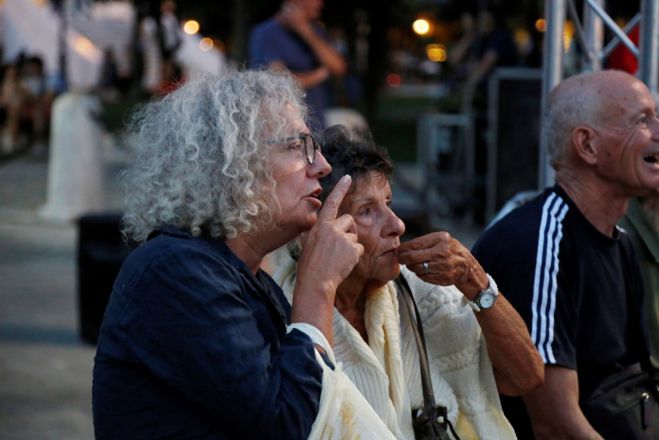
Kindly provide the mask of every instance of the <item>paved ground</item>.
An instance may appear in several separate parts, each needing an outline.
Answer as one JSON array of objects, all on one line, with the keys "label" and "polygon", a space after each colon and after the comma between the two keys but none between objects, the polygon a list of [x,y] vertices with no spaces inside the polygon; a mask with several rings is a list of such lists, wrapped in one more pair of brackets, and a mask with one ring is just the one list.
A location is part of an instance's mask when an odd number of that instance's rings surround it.
[{"label": "paved ground", "polygon": [[[80,440],[93,438],[90,398],[94,347],[81,342],[78,334],[75,249],[76,245],[76,229],[73,224],[56,224],[40,219],[38,211],[46,199],[47,164],[46,157],[27,154],[0,162],[0,439],[12,440],[27,439]],[[394,198],[402,210],[414,213],[417,203],[408,192],[394,186]],[[110,163],[109,168],[110,207],[118,207],[116,163]],[[455,235],[470,245],[477,234],[473,228],[453,226]],[[409,174],[414,171],[400,167]]]},{"label": "paved ground", "polygon": [[91,417],[90,392],[94,347],[84,343],[79,339],[77,325],[76,266],[75,258],[76,230],[73,224],[53,224],[40,218],[37,211],[46,201],[47,160],[30,154],[0,162],[0,439],[60,439],[79,440],[93,438]]}]

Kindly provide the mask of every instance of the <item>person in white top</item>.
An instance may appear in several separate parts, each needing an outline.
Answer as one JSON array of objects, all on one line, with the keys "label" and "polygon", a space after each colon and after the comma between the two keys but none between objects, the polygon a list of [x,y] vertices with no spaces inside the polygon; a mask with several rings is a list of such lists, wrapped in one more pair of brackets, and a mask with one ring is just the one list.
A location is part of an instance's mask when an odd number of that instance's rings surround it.
[{"label": "person in white top", "polygon": [[[349,214],[355,221],[358,239],[365,249],[357,265],[336,290],[333,324],[334,354],[342,369],[397,438],[414,439],[412,409],[423,408],[419,358],[410,319],[399,308],[395,279],[400,275],[407,281],[418,306],[425,334],[435,401],[448,408],[448,418],[461,439],[516,439],[514,431],[502,412],[497,391],[516,396],[539,386],[543,380],[541,360],[530,339],[524,322],[497,290],[495,284],[465,247],[445,232],[432,233],[401,244],[400,239],[406,227],[390,208],[392,195],[388,179],[394,168],[386,153],[374,143],[370,136],[351,132],[339,125],[325,130],[321,143],[324,155],[332,165],[332,172],[321,181],[325,194],[343,174],[352,175],[352,186],[339,207],[339,214]],[[273,274],[290,299],[296,284],[296,263],[292,257]],[[301,239],[301,253],[305,256],[304,238]]]}]

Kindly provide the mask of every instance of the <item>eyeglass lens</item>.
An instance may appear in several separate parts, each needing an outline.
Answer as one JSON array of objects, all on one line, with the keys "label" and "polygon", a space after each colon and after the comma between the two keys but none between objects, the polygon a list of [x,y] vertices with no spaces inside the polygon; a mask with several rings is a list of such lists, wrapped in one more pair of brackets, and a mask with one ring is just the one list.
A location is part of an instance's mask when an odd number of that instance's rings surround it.
[{"label": "eyeglass lens", "polygon": [[306,159],[310,165],[314,163],[316,147],[313,137],[309,134],[302,134],[305,150]]}]

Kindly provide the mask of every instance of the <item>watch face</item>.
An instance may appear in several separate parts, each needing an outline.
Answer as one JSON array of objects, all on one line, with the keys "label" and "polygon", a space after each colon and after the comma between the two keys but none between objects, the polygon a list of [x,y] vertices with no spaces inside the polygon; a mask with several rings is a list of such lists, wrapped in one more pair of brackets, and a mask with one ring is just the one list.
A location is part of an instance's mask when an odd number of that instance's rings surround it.
[{"label": "watch face", "polygon": [[486,309],[492,307],[495,301],[495,296],[488,292],[487,291],[480,299],[480,307]]}]

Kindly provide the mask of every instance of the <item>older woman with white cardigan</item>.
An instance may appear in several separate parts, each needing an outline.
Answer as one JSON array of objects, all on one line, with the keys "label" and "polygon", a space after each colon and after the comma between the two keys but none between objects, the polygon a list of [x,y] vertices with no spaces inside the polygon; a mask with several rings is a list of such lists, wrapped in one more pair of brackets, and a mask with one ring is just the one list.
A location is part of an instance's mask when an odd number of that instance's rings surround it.
[{"label": "older woman with white cardigan", "polygon": [[[374,144],[370,138],[351,133],[337,125],[326,130],[322,141],[323,153],[333,168],[332,174],[320,181],[326,192],[342,174],[352,175],[352,186],[339,208],[340,215],[349,214],[354,218],[359,242],[365,247],[360,261],[337,289],[333,319],[334,354],[342,369],[397,438],[414,439],[412,411],[423,407],[419,353],[415,342],[411,319],[399,303],[399,293],[393,280],[400,275],[406,279],[418,307],[425,335],[435,402],[448,409],[448,420],[462,439],[514,439],[515,433],[501,410],[498,391],[516,396],[542,383],[542,365],[522,320],[498,291],[494,282],[483,270],[468,250],[445,232],[430,234],[400,245],[400,237],[404,231],[404,223],[389,209],[392,195],[388,180],[393,167],[385,152]],[[291,259],[277,270],[274,277],[290,300],[296,282],[297,264]]]}]

